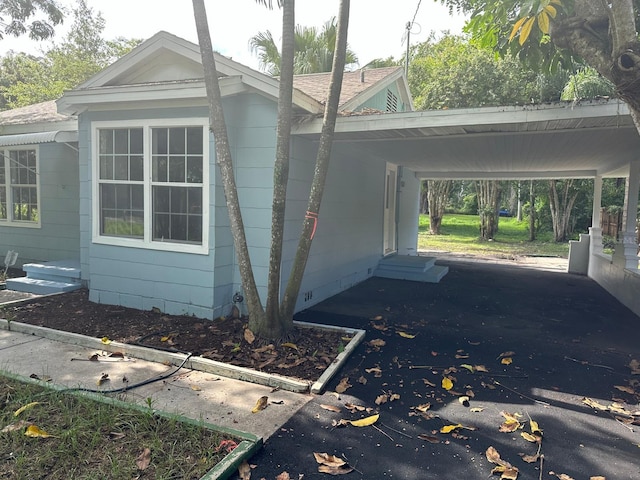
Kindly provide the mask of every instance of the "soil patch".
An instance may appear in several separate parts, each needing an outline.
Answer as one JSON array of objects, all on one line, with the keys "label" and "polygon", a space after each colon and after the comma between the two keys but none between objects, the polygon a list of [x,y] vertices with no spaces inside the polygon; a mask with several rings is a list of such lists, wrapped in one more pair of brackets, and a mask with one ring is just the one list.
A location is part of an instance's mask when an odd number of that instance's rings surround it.
[{"label": "soil patch", "polygon": [[6,305],[0,311],[0,317],[19,322],[99,338],[106,337],[113,341],[175,352],[189,353],[209,359],[312,382],[318,379],[323,372],[343,349],[346,341],[339,332],[296,327],[289,341],[281,344],[266,344],[256,339],[250,344],[246,337],[247,318],[222,318],[211,321],[188,316],[167,315],[157,311],[143,311],[125,307],[99,304],[89,301],[87,290],[82,289],[69,293],[35,299],[26,303]]}]

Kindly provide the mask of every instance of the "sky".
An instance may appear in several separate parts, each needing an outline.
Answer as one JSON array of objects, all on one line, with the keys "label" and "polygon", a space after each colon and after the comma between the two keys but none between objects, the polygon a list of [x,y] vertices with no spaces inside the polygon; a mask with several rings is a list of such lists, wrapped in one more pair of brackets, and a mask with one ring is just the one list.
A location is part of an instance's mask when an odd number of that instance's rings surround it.
[{"label": "sky", "polygon": [[[351,4],[348,43],[359,59],[359,65],[364,66],[374,58],[400,57],[406,50],[406,25],[416,16],[409,37],[411,45],[427,40],[431,31],[440,36],[444,30],[460,34],[465,18],[461,16],[450,16],[447,8],[433,0],[352,0]],[[87,0],[88,5],[102,14],[106,22],[104,37],[110,39],[120,36],[128,38],[149,38],[161,29],[197,44],[197,40],[191,0]],[[248,44],[250,37],[270,29],[275,39],[280,39],[281,25],[281,13],[276,9],[269,11],[266,7],[258,5],[255,0],[205,0],[212,40],[215,50],[243,64],[258,69],[257,57],[250,52]],[[297,0],[296,5],[296,24],[321,28],[331,17],[338,15],[338,0]],[[25,38],[6,37],[0,41],[0,56],[11,50],[36,54],[47,50],[52,42],[35,42]],[[67,32],[72,20],[70,14],[65,25],[57,29],[57,42]],[[76,4],[74,0],[58,0],[61,4],[70,7]]]}]

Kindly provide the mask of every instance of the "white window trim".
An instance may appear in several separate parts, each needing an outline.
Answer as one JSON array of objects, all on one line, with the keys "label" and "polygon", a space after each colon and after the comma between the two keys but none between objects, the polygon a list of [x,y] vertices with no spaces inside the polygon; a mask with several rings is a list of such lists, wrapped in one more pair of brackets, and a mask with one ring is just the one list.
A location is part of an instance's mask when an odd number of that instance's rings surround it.
[{"label": "white window trim", "polygon": [[[209,254],[209,228],[210,224],[209,185],[209,150],[210,140],[208,118],[189,118],[151,119],[119,121],[100,121],[92,122],[91,131],[91,172],[92,194],[92,242],[98,244],[166,251],[200,254]],[[185,243],[152,241],[151,234],[152,210],[151,193],[152,177],[151,164],[151,149],[152,145],[150,132],[153,127],[188,127],[191,126],[203,126],[203,168],[202,217],[203,221],[202,232],[202,245],[195,245]],[[142,128],[144,149],[143,155],[144,203],[144,239],[137,239],[100,235],[99,186],[99,157],[98,130],[102,128]]]},{"label": "white window trim", "polygon": [[[41,228],[42,215],[41,202],[39,145],[18,145],[12,146],[0,147],[0,154],[4,155],[5,173],[5,182],[4,186],[7,188],[7,219],[0,219],[0,226],[5,226],[27,228]],[[38,221],[16,220],[12,220],[13,205],[12,198],[10,174],[10,161],[9,151],[18,151],[21,150],[34,150],[36,158],[36,189],[37,199]]]}]

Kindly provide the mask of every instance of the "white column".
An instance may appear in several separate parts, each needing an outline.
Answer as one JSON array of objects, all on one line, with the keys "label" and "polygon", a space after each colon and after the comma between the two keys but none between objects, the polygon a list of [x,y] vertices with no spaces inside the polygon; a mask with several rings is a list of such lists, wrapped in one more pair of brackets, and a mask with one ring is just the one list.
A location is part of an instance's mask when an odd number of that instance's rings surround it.
[{"label": "white column", "polygon": [[616,246],[616,253],[618,253],[618,249],[622,249],[624,265],[626,269],[638,270],[638,246],[636,234],[636,224],[637,218],[638,198],[640,187],[640,162],[631,162],[629,168],[629,175],[626,180],[625,195],[625,203],[623,213],[623,230],[620,234],[619,242]]},{"label": "white column", "polygon": [[590,254],[601,253],[603,252],[601,221],[601,210],[602,188],[603,181],[602,176],[598,175],[594,178],[593,206],[592,217],[592,224],[589,229],[590,237]]}]

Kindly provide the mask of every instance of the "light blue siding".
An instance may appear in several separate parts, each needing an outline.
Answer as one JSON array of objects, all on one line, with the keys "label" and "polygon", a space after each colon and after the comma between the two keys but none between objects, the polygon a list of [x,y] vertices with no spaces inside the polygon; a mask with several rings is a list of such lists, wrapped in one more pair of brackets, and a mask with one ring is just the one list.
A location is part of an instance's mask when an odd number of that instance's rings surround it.
[{"label": "light blue siding", "polygon": [[385,111],[389,111],[387,107],[388,95],[390,94],[396,97],[397,103],[396,112],[403,112],[408,110],[408,105],[405,105],[403,102],[396,84],[393,83],[370,98],[356,109],[358,111],[368,108],[385,112]]},{"label": "light blue siding", "polygon": [[59,260],[78,260],[80,248],[79,221],[79,169],[77,155],[74,149],[76,145],[68,145],[56,143],[44,143],[36,147],[39,151],[40,213],[41,224],[39,228],[29,228],[4,225],[0,224],[0,255],[3,259],[7,250],[16,250],[19,254],[17,263],[18,267],[28,262]]}]

